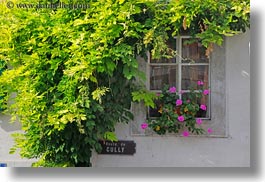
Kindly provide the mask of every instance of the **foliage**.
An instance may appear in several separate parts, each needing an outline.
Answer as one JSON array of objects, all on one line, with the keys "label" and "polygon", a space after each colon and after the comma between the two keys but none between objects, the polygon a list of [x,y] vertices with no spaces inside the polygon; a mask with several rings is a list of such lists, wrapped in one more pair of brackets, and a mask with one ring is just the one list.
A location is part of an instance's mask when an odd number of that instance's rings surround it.
[{"label": "foliage", "polygon": [[200,126],[202,121],[200,118],[196,118],[196,116],[201,107],[205,107],[204,110],[206,110],[206,105],[198,105],[198,101],[201,97],[202,99],[202,95],[208,95],[210,90],[203,90],[203,85],[199,84],[197,89],[192,88],[189,92],[185,93],[185,98],[183,94],[181,99],[180,96],[176,91],[175,87],[170,88],[167,86],[164,87],[158,99],[159,101],[157,107],[158,111],[161,115],[155,119],[151,119],[151,118],[147,120],[147,125],[155,132],[160,135],[168,133],[178,133],[184,131],[186,135],[190,134],[187,132],[193,133],[198,135],[200,134],[204,134],[205,130]]},{"label": "foliage", "polygon": [[[127,122],[133,117],[129,110],[132,99],[136,101],[145,100],[147,105],[152,106],[154,97],[150,95],[145,98],[145,93],[134,88],[134,80],[139,74],[137,56],[145,56],[146,51],[151,51],[154,57],[166,56],[167,48],[165,43],[168,38],[187,32],[192,36],[201,38],[203,45],[210,47],[212,43],[222,44],[224,35],[233,35],[245,30],[249,25],[249,1],[211,0],[202,1],[198,0],[159,1],[155,0],[113,0],[81,1],[90,4],[89,8],[81,9],[17,8],[16,4],[27,3],[37,4],[50,2],[33,0],[27,1],[14,0],[14,8],[8,9],[4,1],[0,5],[0,59],[7,63],[10,68],[1,74],[0,85],[0,94],[5,102],[10,101],[8,112],[20,120],[24,133],[15,135],[16,143],[12,151],[19,147],[22,157],[41,159],[33,166],[91,166],[90,159],[93,150],[100,151],[101,147],[97,141],[102,138],[116,140],[113,134],[116,122]],[[63,3],[75,3],[75,1],[62,0]]]},{"label": "foliage", "polygon": [[145,106],[154,108],[155,106],[154,100],[157,99],[157,95],[156,97],[155,93],[146,91],[146,90],[141,89],[141,90],[136,91],[132,92],[133,100],[134,101],[138,102],[143,101],[145,105]]}]

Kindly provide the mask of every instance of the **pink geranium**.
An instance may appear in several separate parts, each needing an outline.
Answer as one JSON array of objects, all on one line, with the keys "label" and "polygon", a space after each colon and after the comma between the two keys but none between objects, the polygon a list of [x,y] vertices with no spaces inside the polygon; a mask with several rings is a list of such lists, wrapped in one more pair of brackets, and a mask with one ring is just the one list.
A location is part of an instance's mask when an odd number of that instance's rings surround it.
[{"label": "pink geranium", "polygon": [[199,126],[200,125],[202,124],[202,119],[198,118],[197,117],[196,122]]},{"label": "pink geranium", "polygon": [[176,93],[176,87],[170,87],[169,90],[170,93]]},{"label": "pink geranium", "polygon": [[202,86],[204,84],[203,81],[197,81],[197,85]]},{"label": "pink geranium", "polygon": [[213,132],[214,131],[210,128],[209,127],[207,131],[209,134]]},{"label": "pink geranium", "polygon": [[182,105],[182,100],[181,99],[177,99],[176,102],[176,106]]},{"label": "pink geranium", "polygon": [[203,93],[203,95],[208,95],[209,94],[209,90],[204,90]]},{"label": "pink geranium", "polygon": [[148,124],[146,123],[142,123],[141,126],[142,129],[146,129],[148,126]]},{"label": "pink geranium", "polygon": [[205,110],[207,110],[207,106],[202,104],[200,107],[200,109]]},{"label": "pink geranium", "polygon": [[185,116],[178,116],[178,120],[181,122],[183,122],[185,118],[183,117]]},{"label": "pink geranium", "polygon": [[184,137],[188,137],[190,135],[188,131],[183,131],[182,136]]}]

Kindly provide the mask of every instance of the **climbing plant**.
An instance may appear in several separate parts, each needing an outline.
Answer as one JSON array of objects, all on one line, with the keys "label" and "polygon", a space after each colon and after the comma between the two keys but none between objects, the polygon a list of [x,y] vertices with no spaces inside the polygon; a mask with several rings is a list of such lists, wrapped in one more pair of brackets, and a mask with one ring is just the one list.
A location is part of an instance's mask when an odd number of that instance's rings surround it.
[{"label": "climbing plant", "polygon": [[[14,0],[12,8],[5,2],[1,2],[0,19],[0,59],[8,65],[8,69],[4,71],[0,78],[0,96],[4,97],[2,102],[9,102],[7,112],[11,114],[13,120],[18,119],[22,124],[23,134],[15,134],[15,145],[11,150],[11,154],[18,148],[22,157],[40,159],[33,166],[91,166],[90,158],[93,150],[100,151],[99,139],[117,140],[115,133],[115,126],[117,122],[127,122],[133,118],[130,108],[130,102],[144,100],[147,106],[154,106],[153,100],[157,97],[142,88],[135,80],[144,79],[143,74],[138,69],[137,56],[146,57],[146,51],[150,51],[153,57],[170,56],[165,41],[171,37],[185,33],[201,39],[204,46],[208,47],[208,54],[212,51],[213,43],[221,46],[224,36],[231,36],[245,31],[249,26],[250,2],[238,0],[207,0],[203,1],[199,0],[101,0],[81,1],[87,5],[79,8],[72,6],[61,8],[52,8],[48,6],[37,6],[37,4],[51,4],[51,1],[32,1]],[[63,1],[52,1],[53,4],[60,3],[69,4],[80,3],[80,1],[61,0]]]}]

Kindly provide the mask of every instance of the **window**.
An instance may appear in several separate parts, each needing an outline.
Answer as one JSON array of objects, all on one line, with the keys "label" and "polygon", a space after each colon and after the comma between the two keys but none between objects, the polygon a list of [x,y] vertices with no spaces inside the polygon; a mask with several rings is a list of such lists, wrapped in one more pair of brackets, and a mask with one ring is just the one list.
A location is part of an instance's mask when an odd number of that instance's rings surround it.
[{"label": "window", "polygon": [[[197,81],[203,81],[204,85],[204,89],[210,87],[209,71],[210,67],[210,63],[209,59],[205,56],[206,50],[202,45],[198,39],[194,39],[190,37],[186,36],[181,36],[180,38],[171,40],[167,43],[169,48],[178,52],[174,58],[166,59],[153,59],[149,53],[148,60],[147,76],[148,80],[148,89],[159,94],[165,85],[169,85],[171,87],[176,87],[180,97],[185,97],[185,93],[189,92],[190,86],[196,86]],[[197,117],[206,118],[210,119],[210,101],[209,96],[205,96],[199,100],[198,99],[198,104],[207,104],[207,111],[200,110],[197,114]],[[156,102],[157,107],[153,109],[151,108],[148,109],[148,117],[159,117],[160,113],[158,112],[160,103],[158,99]]]},{"label": "window", "polygon": [[[171,86],[175,86],[179,91],[184,89],[184,93],[180,96],[185,97],[185,92],[188,92],[188,86],[191,84],[196,84],[196,80],[202,80],[204,84],[210,87],[210,94],[208,98],[204,98],[197,102],[206,103],[209,107],[207,109],[208,113],[198,113],[198,116],[204,118],[203,127],[207,129],[209,127],[213,129],[212,137],[228,137],[227,118],[228,117],[226,104],[227,92],[230,88],[226,88],[226,46],[226,39],[221,46],[214,45],[210,57],[210,61],[205,55],[205,48],[202,47],[199,41],[194,41],[188,36],[182,36],[178,38],[171,40],[168,44],[170,48],[178,51],[178,56],[171,59],[154,60],[149,56],[148,61],[143,58],[138,57],[139,69],[147,75],[146,88],[150,89],[153,92],[160,93],[164,83]],[[145,130],[141,129],[141,125],[150,115],[153,117],[158,117],[159,113],[155,110],[151,110],[142,103],[132,103],[131,110],[134,115],[134,120],[130,123],[131,136],[149,136],[155,134],[150,130]],[[182,55],[182,60],[180,63],[180,55]]]}]

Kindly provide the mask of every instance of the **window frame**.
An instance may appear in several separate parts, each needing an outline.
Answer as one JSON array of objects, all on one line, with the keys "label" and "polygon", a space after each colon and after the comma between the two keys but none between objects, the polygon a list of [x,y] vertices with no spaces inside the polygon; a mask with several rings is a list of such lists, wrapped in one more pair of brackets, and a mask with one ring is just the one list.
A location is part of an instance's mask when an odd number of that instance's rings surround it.
[{"label": "window frame", "polygon": [[[213,133],[209,134],[197,136],[198,135],[190,135],[193,137],[200,137],[221,138],[225,138],[229,137],[229,107],[228,103],[229,93],[229,88],[227,88],[228,79],[230,79],[227,74],[226,69],[227,71],[228,61],[226,50],[228,47],[226,38],[225,37],[222,45],[213,44],[213,50],[210,54],[210,65],[211,63],[210,74],[211,86],[210,90],[211,98],[210,102],[211,104],[211,120],[204,119],[202,126],[206,131],[209,127],[213,129]],[[131,102],[131,111],[134,115],[134,119],[130,122],[129,126],[130,136],[133,137],[162,137],[158,135],[150,129],[148,128],[144,130],[141,128],[141,124],[147,120],[147,116],[148,108],[144,104],[144,102]],[[149,67],[148,63],[147,58],[139,56],[138,55],[137,59],[139,67],[139,71],[143,73],[148,73],[146,72],[151,71],[147,68]],[[178,137],[182,136],[179,134],[169,133],[165,135],[167,136]],[[140,77],[135,80],[140,85],[138,86],[142,86],[141,78]],[[146,78],[144,83],[147,89],[148,83],[148,78]]]}]

